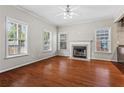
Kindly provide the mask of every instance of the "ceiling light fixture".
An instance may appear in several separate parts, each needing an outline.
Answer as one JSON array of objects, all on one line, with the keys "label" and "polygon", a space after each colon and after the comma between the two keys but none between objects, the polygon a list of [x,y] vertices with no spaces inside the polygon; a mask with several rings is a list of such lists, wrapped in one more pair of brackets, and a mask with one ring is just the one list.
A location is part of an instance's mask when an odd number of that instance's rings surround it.
[{"label": "ceiling light fixture", "polygon": [[64,12],[57,15],[58,16],[63,15],[63,18],[66,19],[72,19],[73,17],[73,15],[79,16],[77,15],[79,14],[72,12],[78,8],[79,7],[73,8],[71,8],[70,5],[67,5],[65,9],[63,8],[59,8],[64,11]]},{"label": "ceiling light fixture", "polygon": [[69,5],[68,4],[64,12],[64,19],[66,19],[70,18],[71,19],[72,18],[72,14],[73,14],[71,10]]}]

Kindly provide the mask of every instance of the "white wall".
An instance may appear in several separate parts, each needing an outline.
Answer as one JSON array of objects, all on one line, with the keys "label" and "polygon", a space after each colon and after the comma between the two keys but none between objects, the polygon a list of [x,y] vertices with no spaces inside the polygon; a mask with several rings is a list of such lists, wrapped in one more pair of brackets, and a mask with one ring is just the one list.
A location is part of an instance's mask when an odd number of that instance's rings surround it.
[{"label": "white wall", "polygon": [[[56,51],[56,27],[52,25],[46,23],[40,19],[33,16],[29,14],[28,13],[18,9],[12,6],[0,6],[0,72],[1,72],[5,70],[10,69],[14,67],[17,67],[21,65],[30,63],[31,62],[36,62],[34,61],[49,57],[55,55]],[[5,59],[5,20],[6,16],[19,20],[26,22],[29,26],[28,36],[29,42],[28,41],[29,49],[29,56],[17,57],[15,58]],[[52,31],[53,38],[52,41],[53,42],[52,49],[54,49],[50,52],[42,52],[42,34],[41,34],[44,28],[50,31]]]},{"label": "white wall", "polygon": [[[96,21],[88,23],[77,24],[68,26],[64,26],[59,28],[59,33],[64,33],[64,32],[68,34],[68,46],[67,50],[61,50],[59,51],[59,55],[62,55],[69,56],[69,42],[74,41],[92,40],[93,40],[92,45],[92,58],[100,59],[115,60],[116,60],[116,54],[117,38],[117,29],[116,24],[113,23],[113,19],[105,19],[107,20]],[[95,48],[94,49],[95,43],[94,45],[95,34],[95,30],[99,28],[103,28],[101,27],[111,27],[112,31],[112,53],[109,54],[105,53],[96,53],[94,52]]]}]

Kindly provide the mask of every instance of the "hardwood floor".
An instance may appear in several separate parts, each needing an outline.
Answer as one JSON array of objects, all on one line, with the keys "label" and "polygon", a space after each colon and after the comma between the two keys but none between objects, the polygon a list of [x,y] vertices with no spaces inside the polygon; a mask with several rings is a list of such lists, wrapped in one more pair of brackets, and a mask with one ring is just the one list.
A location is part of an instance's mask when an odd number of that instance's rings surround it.
[{"label": "hardwood floor", "polygon": [[53,87],[58,86],[56,87],[62,86],[60,87],[67,86],[77,86],[75,87],[82,86],[100,86],[98,87],[105,86],[123,86],[124,88],[124,64],[118,63],[114,63],[110,62],[93,60],[90,62],[74,60],[69,59],[66,57],[61,57],[57,56],[52,58],[38,62],[32,64],[19,68],[3,73],[0,74],[0,86],[3,87],[11,86],[22,87],[37,87],[44,86],[42,87],[52,86]]}]

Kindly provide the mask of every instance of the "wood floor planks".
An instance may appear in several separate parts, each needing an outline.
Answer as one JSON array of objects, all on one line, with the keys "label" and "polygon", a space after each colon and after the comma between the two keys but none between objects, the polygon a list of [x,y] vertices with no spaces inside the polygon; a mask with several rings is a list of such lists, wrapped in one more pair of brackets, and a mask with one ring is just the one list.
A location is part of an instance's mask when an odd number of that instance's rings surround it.
[{"label": "wood floor planks", "polygon": [[107,61],[92,60],[89,62],[85,61],[73,60],[66,57],[63,57],[57,56],[52,58],[51,58],[41,61],[35,63],[22,67],[6,72],[0,74],[0,86],[3,87],[10,87],[8,86],[15,87],[80,87],[78,86],[83,87],[89,86],[93,87],[97,86],[100,87],[104,87],[113,86],[111,87],[118,86],[124,86],[124,64],[120,63],[115,63]]}]

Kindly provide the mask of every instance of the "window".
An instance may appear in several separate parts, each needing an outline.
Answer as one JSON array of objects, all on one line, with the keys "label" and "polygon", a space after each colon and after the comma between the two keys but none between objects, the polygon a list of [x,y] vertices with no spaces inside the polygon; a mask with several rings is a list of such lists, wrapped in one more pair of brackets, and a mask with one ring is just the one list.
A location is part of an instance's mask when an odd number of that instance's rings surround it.
[{"label": "window", "polygon": [[7,44],[6,49],[7,50],[6,53],[7,51],[6,55],[7,53],[6,57],[13,57],[18,56],[27,55],[27,32],[28,26],[24,23],[20,21],[10,18],[7,17],[6,20],[6,46]]},{"label": "window", "polygon": [[97,30],[96,29],[95,40],[95,51],[97,52],[110,53],[111,53],[111,29],[109,28],[102,28]]},{"label": "window", "polygon": [[60,37],[59,44],[60,42],[59,47],[60,45],[60,49],[67,49],[67,34],[63,33],[61,33],[59,37]]},{"label": "window", "polygon": [[51,47],[52,43],[52,33],[48,31],[44,31],[43,34],[43,50],[46,51],[51,51],[52,49],[52,45]]}]

